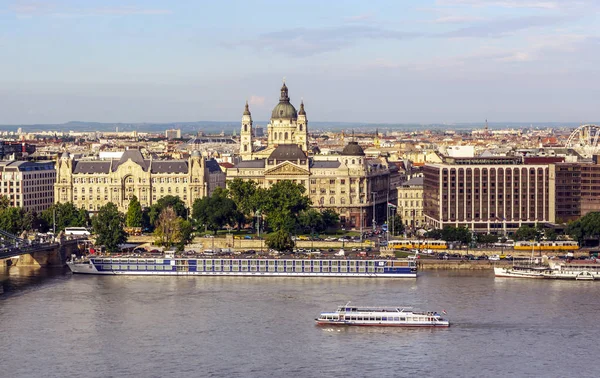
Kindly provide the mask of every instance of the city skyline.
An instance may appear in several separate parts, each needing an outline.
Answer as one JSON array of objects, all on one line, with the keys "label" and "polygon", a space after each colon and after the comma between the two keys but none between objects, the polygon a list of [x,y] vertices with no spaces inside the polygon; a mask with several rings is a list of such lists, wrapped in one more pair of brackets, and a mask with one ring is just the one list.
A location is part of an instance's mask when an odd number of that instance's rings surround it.
[{"label": "city skyline", "polygon": [[7,55],[0,63],[4,74],[0,82],[0,124],[61,123],[76,120],[84,121],[136,123],[141,122],[238,121],[247,99],[254,118],[266,120],[277,101],[282,78],[286,77],[292,103],[297,107],[304,98],[308,120],[321,122],[408,123],[471,123],[491,119],[501,122],[588,122],[596,118],[594,99],[598,82],[594,65],[599,39],[598,28],[593,22],[600,8],[592,1],[445,0],[395,3],[383,1],[324,4],[309,0],[293,2],[290,7],[277,7],[275,2],[250,3],[231,1],[203,6],[194,2],[132,1],[65,1],[45,3],[7,2],[0,6],[0,44]]}]

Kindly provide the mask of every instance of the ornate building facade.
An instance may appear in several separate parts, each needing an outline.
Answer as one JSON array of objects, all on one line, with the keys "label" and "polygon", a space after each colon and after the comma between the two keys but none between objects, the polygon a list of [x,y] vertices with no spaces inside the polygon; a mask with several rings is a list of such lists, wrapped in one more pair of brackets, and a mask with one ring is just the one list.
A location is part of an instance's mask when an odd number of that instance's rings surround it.
[{"label": "ornate building facade", "polygon": [[256,181],[260,186],[267,188],[281,180],[290,180],[303,185],[315,208],[336,210],[344,226],[355,228],[371,226],[374,219],[376,224],[381,225],[385,220],[387,201],[395,202],[397,195],[395,188],[390,188],[390,182],[399,182],[395,177],[399,174],[396,165],[389,165],[385,158],[368,159],[358,142],[350,141],[339,155],[312,155],[309,150],[306,112],[302,101],[298,112],[290,102],[287,85],[281,87],[279,103],[273,109],[268,127],[268,144],[265,149],[258,151],[252,149],[254,136],[252,117],[247,103],[242,117],[240,154],[242,159],[235,167],[227,169],[227,181],[237,178]]},{"label": "ornate building facade", "polygon": [[225,176],[216,162],[206,160],[196,151],[186,160],[160,160],[144,159],[139,150],[126,150],[120,159],[94,160],[73,160],[66,151],[56,164],[55,202],[72,202],[78,207],[94,212],[109,202],[114,202],[122,213],[126,211],[130,200],[133,195],[137,196],[142,207],[148,207],[161,198],[170,195],[180,197],[187,207],[191,207],[195,200],[210,194],[216,187],[225,185]]}]

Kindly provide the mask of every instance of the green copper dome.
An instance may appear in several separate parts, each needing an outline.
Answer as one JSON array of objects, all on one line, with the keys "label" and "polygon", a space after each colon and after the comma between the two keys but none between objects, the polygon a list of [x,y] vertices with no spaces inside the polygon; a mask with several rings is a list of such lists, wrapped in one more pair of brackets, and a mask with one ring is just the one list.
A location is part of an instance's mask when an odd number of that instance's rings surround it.
[{"label": "green copper dome", "polygon": [[290,102],[288,95],[288,88],[284,83],[281,89],[281,94],[279,102],[275,107],[272,112],[271,119],[288,119],[297,120],[297,112],[294,106]]}]

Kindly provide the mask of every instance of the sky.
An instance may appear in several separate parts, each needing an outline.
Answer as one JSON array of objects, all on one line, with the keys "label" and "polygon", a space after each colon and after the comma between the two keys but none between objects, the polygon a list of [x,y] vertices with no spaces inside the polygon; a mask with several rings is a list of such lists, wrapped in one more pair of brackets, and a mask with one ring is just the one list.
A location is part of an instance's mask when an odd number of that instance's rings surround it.
[{"label": "sky", "polygon": [[600,119],[597,102],[600,98],[600,0],[348,0],[340,1],[304,0],[221,0],[217,1],[169,0],[72,0],[22,1],[0,0],[0,124],[60,123],[69,121],[128,122],[239,121],[247,99],[255,121],[266,121],[277,102],[284,77],[295,107],[303,98],[309,122],[419,123],[506,122],[589,122]]}]

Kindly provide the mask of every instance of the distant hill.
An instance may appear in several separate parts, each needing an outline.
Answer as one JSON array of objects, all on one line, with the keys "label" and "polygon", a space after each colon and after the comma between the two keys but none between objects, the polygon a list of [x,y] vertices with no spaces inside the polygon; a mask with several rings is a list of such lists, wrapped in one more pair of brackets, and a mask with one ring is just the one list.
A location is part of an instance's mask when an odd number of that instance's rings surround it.
[{"label": "distant hill", "polygon": [[[211,134],[223,132],[230,134],[235,130],[238,134],[240,126],[240,122],[208,121],[157,123],[108,123],[77,121],[71,121],[66,123],[58,124],[5,125],[0,125],[0,131],[15,131],[20,127],[25,132],[29,132],[53,130],[66,132],[70,131],[85,132],[99,131],[103,132],[114,131],[118,128],[119,131],[131,131],[136,130],[140,132],[162,133],[167,129],[181,129],[183,133],[196,133],[200,131]],[[400,130],[443,130],[447,129],[458,130],[467,130],[483,128],[484,123],[418,124],[413,123],[401,124],[370,123],[330,122],[310,122],[309,125],[312,130],[349,131],[353,129],[364,131],[373,131],[377,128],[381,131]],[[574,122],[537,122],[533,123],[527,122],[498,122],[488,124],[490,129],[520,128],[557,128],[561,127],[574,128],[581,124]],[[269,121],[256,121],[254,125],[266,126]]]}]

